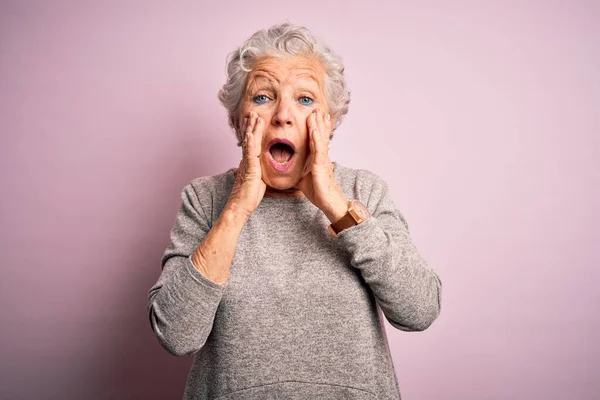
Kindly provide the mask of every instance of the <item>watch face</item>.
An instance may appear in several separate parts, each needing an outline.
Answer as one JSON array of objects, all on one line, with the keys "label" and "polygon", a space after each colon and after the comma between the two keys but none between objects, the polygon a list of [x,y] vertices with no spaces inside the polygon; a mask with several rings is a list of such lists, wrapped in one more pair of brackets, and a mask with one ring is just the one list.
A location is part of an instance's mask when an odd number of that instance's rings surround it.
[{"label": "watch face", "polygon": [[362,203],[357,200],[353,200],[352,204],[354,209],[359,216],[363,219],[367,219],[370,215],[370,214],[368,210]]}]

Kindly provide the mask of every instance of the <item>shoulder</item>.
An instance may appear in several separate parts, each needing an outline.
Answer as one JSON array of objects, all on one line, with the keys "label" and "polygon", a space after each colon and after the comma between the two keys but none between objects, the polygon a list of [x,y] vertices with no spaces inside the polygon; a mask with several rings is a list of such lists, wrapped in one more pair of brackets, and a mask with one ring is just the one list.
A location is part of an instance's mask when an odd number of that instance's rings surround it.
[{"label": "shoulder", "polygon": [[357,169],[338,165],[336,169],[336,174],[340,183],[344,191],[359,199],[361,201],[366,204],[375,201],[383,196],[387,194],[388,186],[385,180],[379,174],[367,169]]},{"label": "shoulder", "polygon": [[181,196],[183,201],[191,204],[198,212],[202,211],[205,215],[211,219],[218,215],[226,203],[234,184],[233,167],[224,172],[215,175],[201,176],[193,179],[186,184],[182,189]]},{"label": "shoulder", "polygon": [[212,199],[221,197],[230,193],[233,182],[233,168],[215,175],[201,176],[193,179],[185,186],[184,190],[193,190],[201,202],[208,198]]},{"label": "shoulder", "polygon": [[401,221],[404,226],[406,231],[409,232],[408,224],[402,213],[397,209],[390,193],[387,182],[378,174],[366,169],[355,169],[344,167],[340,168],[340,183],[346,195],[359,200],[364,204],[373,216],[382,219],[382,215],[391,215],[395,219]]}]

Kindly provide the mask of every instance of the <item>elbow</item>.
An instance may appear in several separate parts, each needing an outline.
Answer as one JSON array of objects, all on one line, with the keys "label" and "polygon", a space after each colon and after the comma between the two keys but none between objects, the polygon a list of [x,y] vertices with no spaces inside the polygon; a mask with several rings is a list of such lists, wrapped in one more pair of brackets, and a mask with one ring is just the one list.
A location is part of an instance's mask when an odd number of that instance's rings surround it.
[{"label": "elbow", "polygon": [[162,347],[169,353],[174,356],[180,357],[185,356],[192,356],[200,351],[201,347],[194,346],[190,346],[184,342],[171,338],[166,337],[161,335],[157,335],[158,340]]},{"label": "elbow", "polygon": [[416,332],[423,331],[431,326],[441,313],[441,285],[438,278],[435,290],[431,290],[428,296],[417,301],[404,303],[400,310],[396,310],[386,313],[386,318],[392,326],[400,330],[411,332]]},{"label": "elbow", "polygon": [[433,274],[431,281],[430,289],[424,297],[421,303],[417,305],[414,309],[411,327],[413,331],[423,331],[430,327],[440,314],[441,310],[441,296],[442,284],[440,278],[435,274]]},{"label": "elbow", "polygon": [[204,343],[200,344],[191,342],[186,338],[173,332],[164,332],[157,328],[155,330],[155,335],[160,345],[169,353],[174,356],[180,357],[183,356],[192,356],[199,352],[203,346]]},{"label": "elbow", "polygon": [[433,301],[419,313],[417,317],[414,321],[413,327],[415,331],[423,331],[430,327],[440,314],[441,310],[441,305],[439,301],[439,296]]},{"label": "elbow", "polygon": [[417,332],[424,331],[431,326],[438,317],[440,313],[440,309],[439,305],[433,305],[429,308],[423,312],[414,319],[411,326],[412,330]]},{"label": "elbow", "polygon": [[430,327],[440,314],[440,310],[439,306],[413,313],[409,317],[403,318],[391,318],[386,314],[386,318],[393,327],[400,330],[408,332],[420,332],[425,330]]},{"label": "elbow", "polygon": [[176,356],[191,356],[200,351],[204,344],[204,341],[194,340],[183,332],[179,331],[169,324],[162,323],[160,318],[157,318],[157,314],[151,311],[150,318],[151,327],[160,345],[170,354]]}]

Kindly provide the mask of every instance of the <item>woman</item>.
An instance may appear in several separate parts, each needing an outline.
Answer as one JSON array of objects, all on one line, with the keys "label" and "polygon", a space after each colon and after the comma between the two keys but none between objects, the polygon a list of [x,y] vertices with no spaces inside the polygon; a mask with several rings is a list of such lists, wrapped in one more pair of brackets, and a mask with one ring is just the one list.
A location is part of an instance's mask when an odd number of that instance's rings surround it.
[{"label": "woman", "polygon": [[383,323],[384,316],[397,330],[424,331],[440,313],[441,282],[411,242],[407,223],[390,198],[386,183],[373,172],[345,167],[329,160],[328,148],[333,132],[347,112],[350,96],[344,81],[342,60],[305,28],[287,23],[257,32],[228,58],[228,80],[218,96],[229,112],[229,124],[235,131],[243,153],[239,167],[214,176],[195,178],[182,190],[182,202],[171,233],[171,241],[162,258],[162,274],[149,292],[148,305],[151,326],[162,347],[174,355],[195,355],[183,398],[188,399],[400,399],[400,395]]}]

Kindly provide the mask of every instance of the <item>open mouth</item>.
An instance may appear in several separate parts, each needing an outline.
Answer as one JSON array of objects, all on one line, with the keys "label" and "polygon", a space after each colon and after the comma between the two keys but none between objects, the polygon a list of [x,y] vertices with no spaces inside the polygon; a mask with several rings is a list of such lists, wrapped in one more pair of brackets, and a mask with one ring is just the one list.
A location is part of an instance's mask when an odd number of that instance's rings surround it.
[{"label": "open mouth", "polygon": [[270,144],[268,150],[270,155],[269,160],[274,169],[280,172],[284,172],[288,170],[293,164],[295,152],[294,148],[292,143],[284,139],[274,139]]},{"label": "open mouth", "polygon": [[280,164],[284,164],[288,162],[293,157],[294,151],[292,147],[282,142],[278,142],[271,146],[269,150],[275,161]]}]

